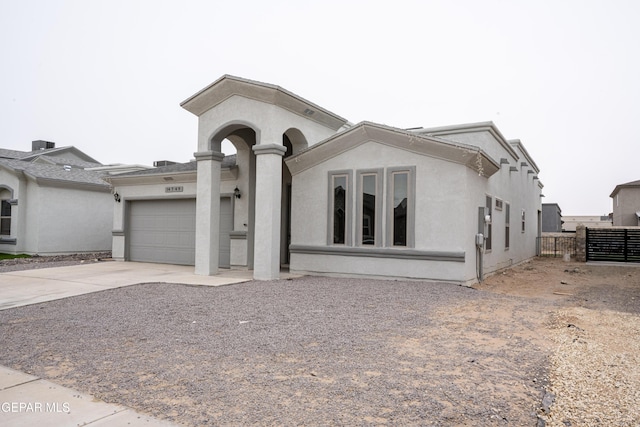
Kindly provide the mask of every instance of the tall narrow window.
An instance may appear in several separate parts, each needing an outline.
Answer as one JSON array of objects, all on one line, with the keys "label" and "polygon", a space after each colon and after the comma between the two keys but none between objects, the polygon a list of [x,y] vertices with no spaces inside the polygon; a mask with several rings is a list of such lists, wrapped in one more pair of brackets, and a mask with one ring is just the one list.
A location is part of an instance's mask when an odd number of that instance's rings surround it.
[{"label": "tall narrow window", "polygon": [[491,220],[487,225],[487,235],[485,241],[485,249],[487,250],[491,250],[492,248],[492,220],[493,222],[492,213],[492,199],[490,196],[486,196],[486,202],[487,214],[490,216]]},{"label": "tall narrow window", "polygon": [[408,211],[408,184],[409,172],[396,172],[392,174],[393,187],[393,246],[407,246],[407,233],[408,219],[407,215]]},{"label": "tall narrow window", "polygon": [[521,232],[524,233],[525,231],[525,210],[522,210],[521,219]]},{"label": "tall narrow window", "polygon": [[510,245],[510,204],[506,203],[505,204],[505,249],[508,249]]},{"label": "tall narrow window", "polygon": [[361,198],[361,245],[376,245],[377,226],[378,216],[378,203],[377,174],[361,174],[361,190],[360,194]]},{"label": "tall narrow window", "polygon": [[333,176],[333,244],[345,244],[346,240],[347,202],[347,176]]},{"label": "tall narrow window", "polygon": [[7,235],[7,236],[11,234],[11,204],[6,200],[2,200],[0,208],[0,235]]}]

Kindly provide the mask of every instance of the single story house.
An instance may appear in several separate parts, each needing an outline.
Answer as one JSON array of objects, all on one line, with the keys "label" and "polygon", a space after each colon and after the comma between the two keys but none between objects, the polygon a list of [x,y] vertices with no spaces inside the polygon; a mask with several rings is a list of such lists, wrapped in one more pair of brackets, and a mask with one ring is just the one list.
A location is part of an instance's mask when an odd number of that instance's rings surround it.
[{"label": "single story house", "polygon": [[[492,122],[432,128],[401,129],[369,122],[355,124],[278,86],[226,75],[183,102],[181,106],[198,117],[198,142],[194,162],[107,177],[120,199],[114,204],[113,257],[119,260],[153,261],[194,265],[196,274],[211,275],[226,267],[252,268],[255,280],[278,279],[281,267],[286,264],[293,273],[363,277],[425,279],[471,284],[484,275],[521,262],[536,255],[536,239],[541,229],[541,188],[538,167],[519,140],[506,140]],[[231,142],[238,152],[230,158],[220,152],[223,139]]]},{"label": "single story house", "polygon": [[640,226],[640,180],[617,185],[610,196],[613,200],[613,226]]},{"label": "single story house", "polygon": [[44,255],[101,251],[109,251],[111,247],[111,234],[114,200],[109,185],[103,178],[109,170],[116,171],[136,170],[141,167],[105,166],[75,147],[71,146],[56,148],[53,142],[39,140],[32,142],[32,151],[0,150],[0,252],[15,254],[22,253]]}]

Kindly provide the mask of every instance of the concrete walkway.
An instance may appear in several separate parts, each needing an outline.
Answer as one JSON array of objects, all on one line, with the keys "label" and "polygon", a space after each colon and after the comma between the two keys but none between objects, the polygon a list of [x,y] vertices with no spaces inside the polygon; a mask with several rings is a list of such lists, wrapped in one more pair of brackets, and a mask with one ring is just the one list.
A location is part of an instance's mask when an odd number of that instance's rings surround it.
[{"label": "concrete walkway", "polygon": [[110,404],[97,400],[91,396],[24,373],[0,366],[0,425],[13,427],[22,426],[38,426],[49,427],[72,426],[175,426],[176,424],[156,419],[119,405]]},{"label": "concrete walkway", "polygon": [[[49,301],[114,288],[143,283],[159,282],[211,286],[219,286],[252,280],[252,272],[245,270],[222,270],[218,276],[198,276],[193,273],[193,267],[161,264],[110,261],[71,266],[0,273],[0,310]],[[90,396],[31,375],[0,366],[0,426],[45,426],[49,427],[68,426],[171,426],[175,424],[155,419],[122,406],[105,403]],[[283,278],[292,277],[287,274],[282,274]]]}]

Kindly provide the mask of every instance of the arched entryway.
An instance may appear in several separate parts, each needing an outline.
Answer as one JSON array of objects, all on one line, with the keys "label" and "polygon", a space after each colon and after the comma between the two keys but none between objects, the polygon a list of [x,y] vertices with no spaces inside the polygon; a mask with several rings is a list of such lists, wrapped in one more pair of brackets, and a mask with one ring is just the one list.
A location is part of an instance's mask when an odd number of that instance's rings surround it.
[{"label": "arched entryway", "polygon": [[[233,214],[233,229],[230,236],[231,253],[235,255],[232,261],[232,265],[243,266],[253,269],[254,257],[255,203],[255,191],[256,167],[255,156],[252,149],[257,143],[255,130],[247,124],[238,123],[228,125],[217,131],[211,139],[211,147],[212,151],[220,149],[224,140],[229,141],[235,149],[236,180],[225,188],[225,182],[221,180],[221,192],[234,193]],[[239,197],[235,195],[235,188]]]},{"label": "arched entryway", "polygon": [[290,156],[298,153],[308,147],[308,143],[302,132],[298,129],[294,128],[289,128],[283,135],[282,140],[283,146],[287,149],[283,157],[282,178],[281,231],[280,244],[280,262],[282,266],[288,266],[290,259],[289,247],[291,243],[291,212],[292,206],[291,202],[292,186],[292,176],[284,160]]},{"label": "arched entryway", "polygon": [[346,120],[277,86],[226,75],[181,103],[182,107],[198,116],[198,151],[194,154],[198,163],[197,174],[196,237],[196,274],[208,275],[217,274],[220,207],[220,187],[226,185],[221,173],[224,156],[220,151],[222,141],[226,138],[238,149],[238,188],[243,195],[238,209],[245,209],[246,222],[241,223],[243,215],[236,215],[233,233],[240,237],[246,227],[246,240],[247,265],[253,267],[255,280],[269,280],[278,279],[282,260],[286,262],[289,236],[290,188],[291,177],[287,167],[283,163],[283,157],[293,154],[332,135],[346,124]]}]

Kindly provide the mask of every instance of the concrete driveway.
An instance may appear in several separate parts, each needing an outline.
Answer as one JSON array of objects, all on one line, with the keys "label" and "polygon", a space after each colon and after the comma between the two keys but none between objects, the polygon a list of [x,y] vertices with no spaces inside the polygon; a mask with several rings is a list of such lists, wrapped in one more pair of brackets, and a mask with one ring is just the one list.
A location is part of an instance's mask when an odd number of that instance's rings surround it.
[{"label": "concrete driveway", "polygon": [[186,266],[132,262],[123,262],[108,261],[97,263],[0,273],[0,310],[99,291],[142,283],[162,282],[210,286],[217,286],[243,282],[252,280],[252,271],[242,270],[220,270],[221,274],[214,276],[200,276],[193,274],[193,266]]}]

